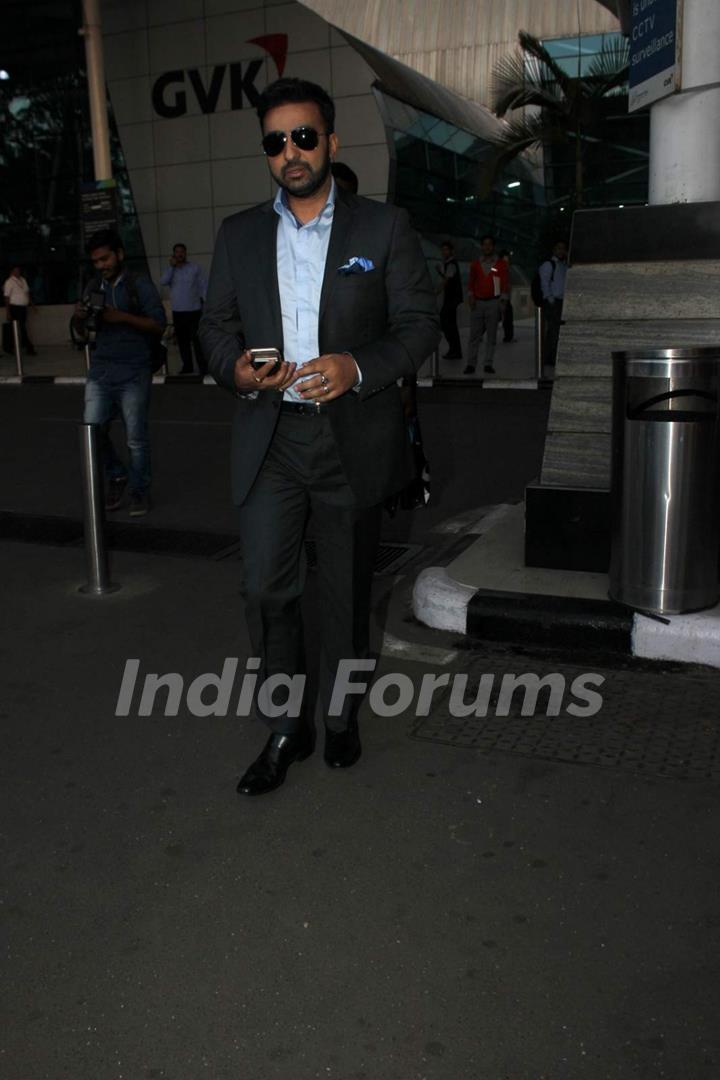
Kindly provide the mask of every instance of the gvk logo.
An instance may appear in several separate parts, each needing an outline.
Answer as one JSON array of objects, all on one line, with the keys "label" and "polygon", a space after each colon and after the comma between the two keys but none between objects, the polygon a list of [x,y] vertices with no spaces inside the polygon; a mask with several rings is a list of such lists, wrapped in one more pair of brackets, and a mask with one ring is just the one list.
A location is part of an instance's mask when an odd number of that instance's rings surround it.
[{"label": "gvk logo", "polygon": [[[152,102],[155,112],[161,117],[170,119],[185,115],[188,110],[187,85],[191,89],[202,112],[206,114],[215,112],[226,77],[229,71],[230,99],[230,109],[234,110],[256,106],[259,94],[255,81],[263,65],[263,59],[255,59],[244,64],[239,62],[214,66],[206,86],[198,68],[166,72],[157,79],[152,88]],[[275,63],[280,78],[283,74],[287,56],[288,40],[286,34],[271,34],[248,40],[248,44],[257,45],[268,53]]]}]

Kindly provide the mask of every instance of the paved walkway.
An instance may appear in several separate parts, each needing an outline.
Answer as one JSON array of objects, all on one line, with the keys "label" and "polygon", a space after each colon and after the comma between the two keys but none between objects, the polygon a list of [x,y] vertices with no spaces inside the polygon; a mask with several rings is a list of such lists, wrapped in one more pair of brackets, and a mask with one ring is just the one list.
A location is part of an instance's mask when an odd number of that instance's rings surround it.
[{"label": "paved walkway", "polygon": [[[574,648],[570,654],[544,649],[541,638],[524,649],[482,644],[420,626],[411,615],[411,587],[418,565],[449,558],[479,506],[518,499],[540,460],[545,407],[537,394],[446,391],[424,414],[438,507],[387,526],[426,545],[418,561],[374,584],[373,647],[380,656],[377,674],[409,680],[413,698],[393,717],[364,705],[361,721],[365,751],[356,768],[339,774],[325,768],[320,753],[292,768],[286,785],[265,799],[242,800],[233,787],[265,736],[253,721],[233,715],[248,652],[237,560],[115,551],[112,571],[122,590],[98,601],[77,594],[85,571],[81,546],[0,542],[6,618],[0,628],[3,663],[1,905],[6,949],[0,1071],[9,1080],[239,1080],[600,1080],[622,1078],[715,1080],[720,1069],[717,887],[719,680],[705,670],[625,664]],[[153,518],[179,533],[201,520],[214,531],[228,520],[226,461],[230,399],[209,388],[163,388],[154,401],[160,504]],[[69,514],[77,480],[71,469],[80,389],[26,386],[1,391],[3,509]],[[467,675],[462,699],[470,701],[485,675],[559,676],[565,688],[560,715],[524,716],[518,699],[506,718],[491,696],[488,716],[454,717],[447,684]],[[238,657],[240,674],[224,715],[202,715],[185,693],[198,675],[220,672],[227,657]],[[184,688],[176,715],[167,715],[163,699],[141,711],[139,684],[151,674],[178,673]],[[568,687],[587,672],[601,677],[602,710],[588,720],[569,711]],[[126,660],[140,660],[140,677],[126,717],[115,715]],[[417,693],[427,675],[440,680],[427,716],[416,716]],[[306,605],[311,661],[317,614],[312,579]]]},{"label": "paved walkway", "polygon": [[[113,570],[123,590],[100,601],[81,597],[82,551],[6,543],[1,545],[7,611],[1,642],[6,668],[2,755],[5,969],[2,1074],[10,1080],[195,1078],[280,1080],[574,1080],[640,1076],[715,1080],[718,1074],[717,788],[706,781],[691,782],[494,750],[486,752],[437,738],[407,710],[390,719],[363,712],[364,757],[353,771],[330,773],[319,754],[292,769],[283,789],[255,802],[235,796],[236,777],[264,739],[251,721],[229,716],[195,716],[183,698],[178,716],[167,716],[161,699],[147,716],[138,716],[139,690],[127,717],[114,715],[125,661],[138,657],[143,675],[178,671],[186,683],[238,656],[242,673],[248,649],[238,596],[238,564],[117,554]],[[384,649],[380,672],[403,674],[417,686],[424,675],[477,670],[451,636],[428,634],[408,652],[400,608],[378,583],[374,645]],[[559,658],[488,650],[482,660],[484,671],[563,671]],[[665,693],[669,676],[655,673],[652,694]],[[717,724],[717,700],[709,696],[707,724]]]}]

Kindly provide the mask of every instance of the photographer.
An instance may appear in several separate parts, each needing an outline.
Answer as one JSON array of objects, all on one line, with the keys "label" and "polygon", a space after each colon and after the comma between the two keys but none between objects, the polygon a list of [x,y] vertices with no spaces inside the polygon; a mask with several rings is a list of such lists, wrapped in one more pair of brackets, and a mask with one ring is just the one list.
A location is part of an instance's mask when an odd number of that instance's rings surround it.
[{"label": "photographer", "polygon": [[[129,486],[130,516],[143,516],[150,508],[149,492],[151,477],[148,414],[153,365],[153,345],[163,333],[166,321],[159,293],[149,278],[137,277],[124,267],[124,251],[119,236],[111,230],[102,230],[89,239],[86,250],[99,276],[86,288],[82,302],[77,305],[74,318],[76,330],[95,335],[86,387],[84,422],[100,425],[107,482],[106,510],[115,510],[121,506],[125,487]],[[126,431],[128,458],[127,471],[116,453],[109,436],[110,422],[119,412],[122,416]]]}]

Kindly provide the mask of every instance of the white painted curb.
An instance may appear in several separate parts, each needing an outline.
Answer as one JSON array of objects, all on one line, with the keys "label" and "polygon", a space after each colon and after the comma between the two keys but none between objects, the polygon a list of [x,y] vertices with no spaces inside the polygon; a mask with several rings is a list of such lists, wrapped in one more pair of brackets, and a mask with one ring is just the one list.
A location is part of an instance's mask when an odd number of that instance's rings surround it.
[{"label": "white painted curb", "polygon": [[634,655],[646,658],[700,664],[720,668],[720,604],[714,608],[691,614],[671,616],[666,624],[639,614],[634,615],[632,637],[632,651]]},{"label": "white painted curb", "polygon": [[460,584],[451,578],[444,567],[428,567],[420,572],[413,586],[412,603],[414,615],[424,624],[433,628],[466,634],[467,610],[470,600],[477,591],[477,587]]}]

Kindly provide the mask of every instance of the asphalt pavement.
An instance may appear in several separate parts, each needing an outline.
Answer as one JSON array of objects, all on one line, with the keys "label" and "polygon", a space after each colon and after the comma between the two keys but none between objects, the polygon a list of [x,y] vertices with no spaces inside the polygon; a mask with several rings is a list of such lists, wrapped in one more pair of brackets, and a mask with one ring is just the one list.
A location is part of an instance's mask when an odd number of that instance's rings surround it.
[{"label": "asphalt pavement", "polygon": [[[237,690],[249,652],[239,592],[242,566],[228,546],[160,546],[159,535],[232,537],[227,454],[231,400],[214,388],[162,387],[153,402],[156,508],[141,524],[119,517],[146,545],[117,545],[111,556],[118,592],[97,600],[80,595],[84,555],[75,535],[31,528],[37,518],[80,519],[76,429],[82,393],[76,388],[21,386],[1,390],[0,520],[6,531],[25,521],[31,541],[0,541],[4,572],[2,814],[3,1023],[0,1074],[10,1080],[145,1080],[151,1078],[234,1080],[599,1080],[620,1077],[714,1080],[720,1072],[718,1016],[718,682],[716,673],[697,668],[619,662],[599,654],[492,645],[422,628],[410,615],[410,587],[418,568],[450,558],[464,542],[463,524],[496,503],[517,501],[539,468],[547,404],[542,392],[431,391],[419,398],[434,497],[430,507],[385,520],[384,540],[410,545],[406,563],[375,578],[373,638],[379,674],[413,690],[411,702],[390,717],[366,704],[361,715],[364,755],[347,773],[327,770],[320,753],[293,767],[283,788],[254,801],[235,795],[236,780],[265,737],[255,721],[234,715]],[[482,676],[514,674],[559,675],[567,689],[586,673],[601,678],[602,709],[592,718],[575,715],[566,694],[556,717],[545,701],[528,716],[516,701],[506,717],[492,695],[488,715],[457,717],[443,684],[467,676],[463,701],[479,690]],[[227,658],[237,658],[239,675],[225,715],[202,715],[189,686],[199,675],[220,673]],[[145,676],[174,674],[183,681],[179,707],[167,710],[163,693],[141,705]],[[123,674],[133,658],[140,667],[127,715],[116,715]],[[417,691],[429,674],[442,681],[426,717],[417,715]],[[311,645],[317,614],[311,574],[306,609]]]}]

